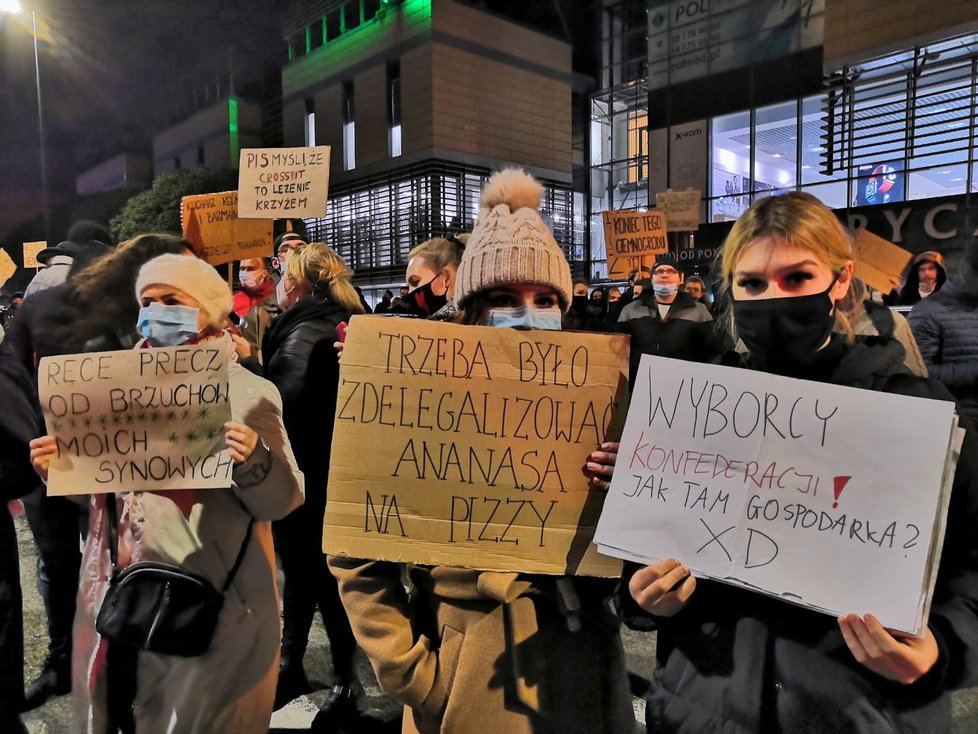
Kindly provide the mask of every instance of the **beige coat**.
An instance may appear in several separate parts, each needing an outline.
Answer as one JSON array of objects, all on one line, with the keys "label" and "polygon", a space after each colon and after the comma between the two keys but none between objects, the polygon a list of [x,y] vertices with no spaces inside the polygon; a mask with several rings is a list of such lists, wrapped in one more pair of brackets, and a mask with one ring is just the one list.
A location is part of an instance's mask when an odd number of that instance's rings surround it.
[{"label": "beige coat", "polygon": [[601,593],[586,594],[586,587],[596,588],[595,579],[575,580],[582,600],[581,629],[572,633],[557,607],[553,578],[512,573],[483,572],[455,567],[413,567],[411,599],[402,584],[400,565],[333,557],[329,561],[358,642],[369,657],[382,688],[406,706],[403,732],[466,734],[473,732],[509,734],[633,732],[634,721],[618,623]]},{"label": "beige coat", "polygon": [[[244,559],[225,601],[211,647],[202,657],[182,658],[145,652],[139,653],[135,713],[137,732],[149,734],[266,734],[271,716],[279,663],[280,625],[270,520],[281,518],[303,502],[303,478],[296,465],[281,419],[281,399],[271,383],[234,364],[229,366],[232,420],[254,428],[271,452],[259,447],[248,462],[234,468],[234,489],[148,493],[133,492],[117,496],[120,564],[145,560],[170,562],[207,577],[219,590],[224,585],[252,517],[255,521],[252,538]],[[101,734],[105,728],[106,696],[105,644],[93,626],[111,570],[105,494],[91,496],[89,531],[84,551],[74,631],[73,686],[75,731]]]}]

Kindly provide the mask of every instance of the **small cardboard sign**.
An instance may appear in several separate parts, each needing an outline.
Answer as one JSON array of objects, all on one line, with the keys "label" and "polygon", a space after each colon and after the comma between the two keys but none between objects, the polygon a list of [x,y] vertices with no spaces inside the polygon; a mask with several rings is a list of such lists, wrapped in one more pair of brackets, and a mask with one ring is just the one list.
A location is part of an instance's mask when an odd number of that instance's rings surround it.
[{"label": "small cardboard sign", "polygon": [[491,570],[567,575],[618,576],[620,562],[598,555],[591,541],[604,492],[592,489],[581,470],[589,454],[605,439],[627,380],[628,337],[553,331],[530,331],[356,315],[351,321],[343,353],[333,437],[323,541],[324,552],[335,555],[426,564],[444,564]]},{"label": "small cardboard sign", "polygon": [[894,288],[898,288],[904,271],[913,257],[912,253],[866,230],[861,227],[853,239],[853,247],[855,267],[854,274],[868,285],[884,294],[890,293]]},{"label": "small cardboard sign", "polygon": [[44,265],[37,260],[37,255],[43,250],[47,248],[47,241],[35,241],[33,242],[25,242],[23,245],[23,259],[25,268],[31,268],[40,269]]},{"label": "small cardboard sign", "polygon": [[330,146],[241,149],[239,161],[239,185],[238,216],[242,218],[292,218],[321,217],[325,216],[329,176]]},{"label": "small cardboard sign", "polygon": [[[642,355],[614,474],[595,537],[601,552],[646,563],[675,557],[700,576],[744,587],[829,614],[874,613],[885,626],[915,634],[925,627],[942,545],[955,449],[960,447],[954,403],[799,380],[756,371]],[[914,433],[907,434],[907,416],[913,416]]]},{"label": "small cardboard sign", "polygon": [[657,255],[666,253],[668,249],[666,216],[661,212],[653,210],[644,212],[615,210],[602,212],[608,267],[608,277],[612,279],[626,277],[631,270],[642,267],[651,267]]},{"label": "small cardboard sign", "polygon": [[702,193],[699,189],[688,188],[684,191],[675,191],[671,189],[656,194],[656,209],[666,213],[667,231],[695,231],[699,228]]},{"label": "small cardboard sign", "polygon": [[38,373],[39,396],[48,434],[56,437],[58,454],[50,465],[47,490],[49,496],[156,490],[230,488],[233,463],[224,443],[224,423],[231,419],[226,351],[222,347],[204,346],[142,349],[46,357],[40,361]]},{"label": "small cardboard sign", "polygon": [[0,287],[15,273],[17,268],[15,263],[7,252],[5,248],[1,248],[0,251]]},{"label": "small cardboard sign", "polygon": [[244,259],[271,256],[273,250],[272,219],[238,219],[238,191],[218,193],[186,196],[181,198],[181,219],[184,238],[193,244],[197,255],[213,265]]}]

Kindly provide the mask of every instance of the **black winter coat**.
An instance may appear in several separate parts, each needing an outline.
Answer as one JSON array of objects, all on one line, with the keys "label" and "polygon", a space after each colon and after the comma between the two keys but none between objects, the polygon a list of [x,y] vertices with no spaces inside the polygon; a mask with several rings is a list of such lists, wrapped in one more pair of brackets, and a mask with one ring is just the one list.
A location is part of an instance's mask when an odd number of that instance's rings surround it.
[{"label": "black winter coat", "polygon": [[[638,608],[627,592],[627,580],[637,567],[630,563],[617,597],[625,623],[637,628],[658,629],[656,669],[647,699],[646,719],[649,732],[752,734],[759,732],[863,733],[950,732],[951,710],[946,690],[978,684],[978,547],[973,530],[978,526],[978,437],[969,424],[955,478],[940,567],[929,622],[941,652],[935,667],[913,685],[903,686],[872,673],[857,662],[847,648],[835,618],[728,585],[700,579],[688,605],[672,618],[655,618]],[[893,340],[868,337],[849,347],[834,339],[807,374],[793,376],[868,389],[943,400],[953,399],[939,383],[904,373],[902,348]],[[727,354],[722,363],[749,367],[738,354]],[[913,427],[908,419],[907,440],[913,442]]]},{"label": "black winter coat", "polygon": [[265,334],[262,348],[264,376],[278,387],[283,403],[283,421],[299,467],[305,475],[307,504],[325,500],[334,415],[338,389],[339,363],[334,343],[337,339],[336,328],[339,323],[350,319],[350,312],[329,300],[321,301],[307,297],[295,304],[276,319]]}]

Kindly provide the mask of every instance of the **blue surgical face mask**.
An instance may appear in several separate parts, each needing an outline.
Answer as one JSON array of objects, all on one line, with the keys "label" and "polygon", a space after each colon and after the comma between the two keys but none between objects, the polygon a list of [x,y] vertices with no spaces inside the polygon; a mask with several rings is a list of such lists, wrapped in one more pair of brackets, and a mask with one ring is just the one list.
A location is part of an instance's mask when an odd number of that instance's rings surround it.
[{"label": "blue surgical face mask", "polygon": [[159,347],[177,346],[187,341],[198,333],[198,315],[199,309],[185,306],[151,303],[140,309],[137,324],[137,331],[154,346]]},{"label": "blue surgical face mask", "polygon": [[557,309],[528,308],[524,305],[517,307],[506,307],[490,309],[485,318],[485,325],[497,327],[510,327],[549,330],[561,330],[561,311]]},{"label": "blue surgical face mask", "polygon": [[678,292],[678,284],[673,283],[671,284],[653,284],[653,291],[656,296],[663,299],[668,298],[674,295]]}]

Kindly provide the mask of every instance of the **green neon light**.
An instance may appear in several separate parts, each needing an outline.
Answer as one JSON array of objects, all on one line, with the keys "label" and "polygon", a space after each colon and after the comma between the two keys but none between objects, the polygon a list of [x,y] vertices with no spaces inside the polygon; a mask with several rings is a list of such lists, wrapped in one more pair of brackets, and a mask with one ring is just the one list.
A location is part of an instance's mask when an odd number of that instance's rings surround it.
[{"label": "green neon light", "polygon": [[240,154],[239,131],[238,102],[236,98],[230,97],[228,102],[229,108],[229,131],[230,141],[231,167],[237,167]]}]

